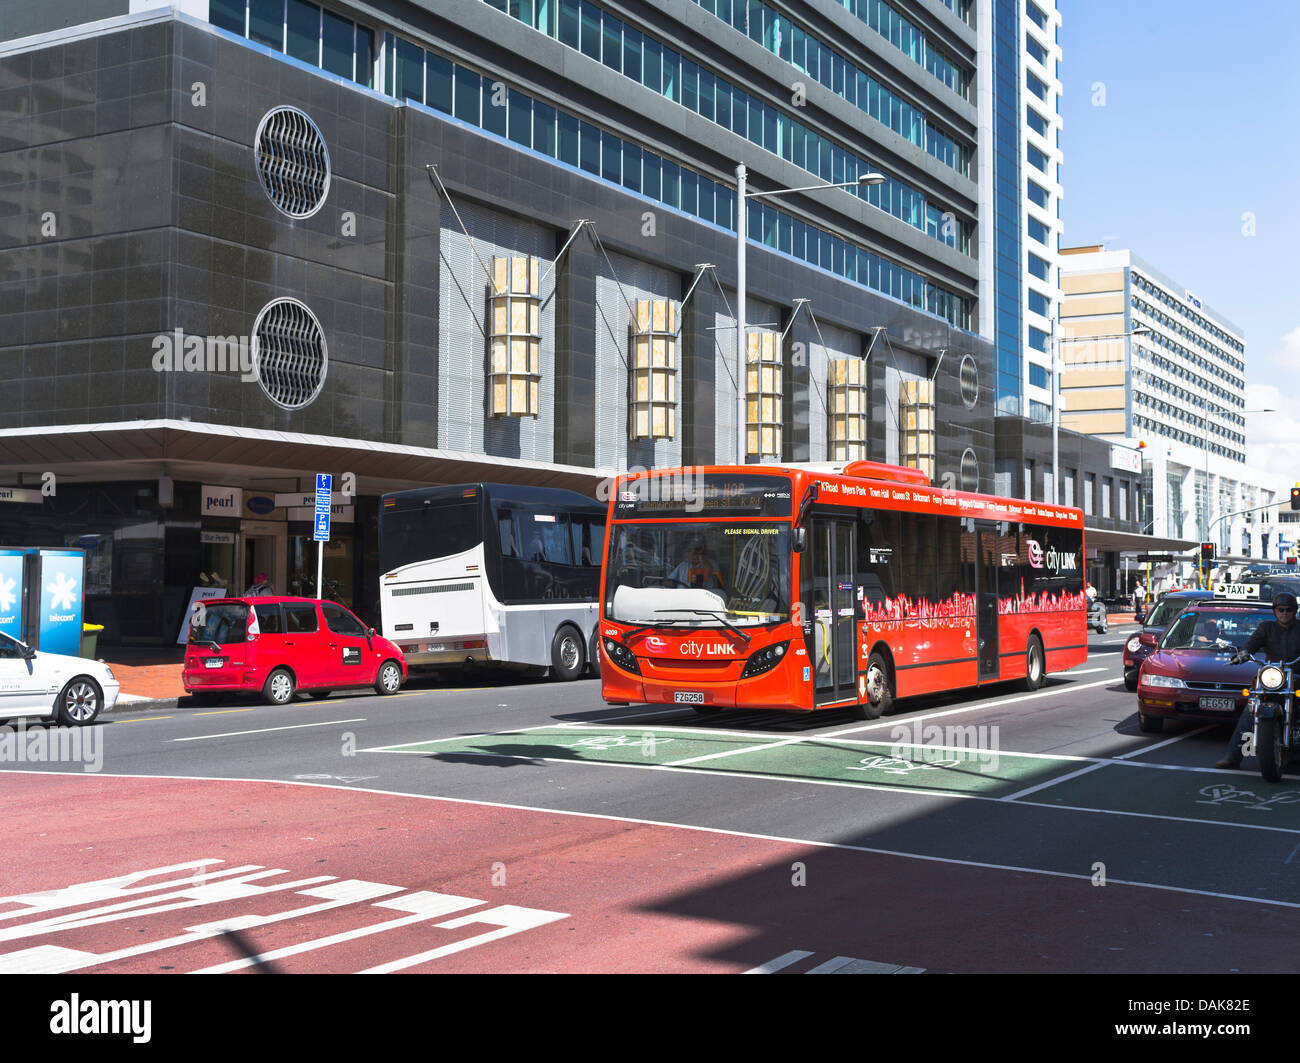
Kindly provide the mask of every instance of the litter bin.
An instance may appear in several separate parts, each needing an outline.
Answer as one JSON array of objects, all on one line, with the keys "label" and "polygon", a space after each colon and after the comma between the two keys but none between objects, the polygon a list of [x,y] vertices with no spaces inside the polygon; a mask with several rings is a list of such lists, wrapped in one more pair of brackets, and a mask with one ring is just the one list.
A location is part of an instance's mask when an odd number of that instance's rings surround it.
[{"label": "litter bin", "polygon": [[83,623],[82,630],[80,657],[94,659],[96,654],[98,636],[104,629],[104,625]]}]

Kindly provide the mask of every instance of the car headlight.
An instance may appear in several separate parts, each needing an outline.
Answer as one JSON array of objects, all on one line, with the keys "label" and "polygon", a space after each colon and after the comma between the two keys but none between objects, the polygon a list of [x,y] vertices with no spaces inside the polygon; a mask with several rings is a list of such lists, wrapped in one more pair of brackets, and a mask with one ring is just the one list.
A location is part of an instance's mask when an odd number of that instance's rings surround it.
[{"label": "car headlight", "polygon": [[1133,653],[1137,652],[1141,644],[1139,636],[1133,636],[1126,642],[1126,648],[1129,652]]},{"label": "car headlight", "polygon": [[1186,688],[1186,683],[1178,677],[1159,675],[1144,675],[1142,678],[1142,683],[1149,687],[1164,688]]},{"label": "car headlight", "polygon": [[1266,689],[1273,690],[1281,688],[1285,681],[1285,675],[1282,669],[1275,666],[1267,666],[1258,674],[1258,684]]},{"label": "car headlight", "polygon": [[116,681],[115,677],[109,667],[105,665],[103,672],[104,676],[109,680]]}]

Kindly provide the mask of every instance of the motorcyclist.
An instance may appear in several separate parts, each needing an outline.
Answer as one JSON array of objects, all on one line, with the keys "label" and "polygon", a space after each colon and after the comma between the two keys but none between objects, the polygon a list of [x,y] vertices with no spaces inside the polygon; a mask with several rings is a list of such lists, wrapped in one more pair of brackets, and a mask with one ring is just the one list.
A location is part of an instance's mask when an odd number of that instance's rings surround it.
[{"label": "motorcyclist", "polygon": [[[1286,662],[1300,656],[1300,624],[1296,623],[1297,597],[1289,592],[1281,592],[1272,599],[1275,620],[1261,622],[1247,641],[1230,659],[1231,664],[1241,664],[1263,648],[1269,661]],[[1216,764],[1217,768],[1234,769],[1241,766],[1243,735],[1254,725],[1251,711],[1247,709],[1241,713],[1225,754]]]}]

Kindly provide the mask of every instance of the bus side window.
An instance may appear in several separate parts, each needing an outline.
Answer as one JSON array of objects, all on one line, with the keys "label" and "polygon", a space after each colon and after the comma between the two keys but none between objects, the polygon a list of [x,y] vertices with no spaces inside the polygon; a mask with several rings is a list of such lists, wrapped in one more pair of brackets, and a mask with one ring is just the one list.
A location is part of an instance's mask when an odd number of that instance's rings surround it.
[{"label": "bus side window", "polygon": [[897,514],[887,511],[864,511],[860,517],[857,539],[858,556],[857,560],[858,582],[863,585],[867,600],[876,604],[894,597],[898,583],[899,558],[899,519]]}]

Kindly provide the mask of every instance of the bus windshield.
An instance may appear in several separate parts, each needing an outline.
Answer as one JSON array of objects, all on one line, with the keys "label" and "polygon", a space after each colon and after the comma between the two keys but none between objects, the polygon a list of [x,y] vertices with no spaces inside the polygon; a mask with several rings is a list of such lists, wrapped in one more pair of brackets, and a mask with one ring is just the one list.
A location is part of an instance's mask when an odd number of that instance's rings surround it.
[{"label": "bus windshield", "polygon": [[764,521],[717,521],[667,524],[616,523],[612,525],[606,571],[605,616],[612,621],[635,624],[707,627],[761,625],[790,619],[790,524]]}]

